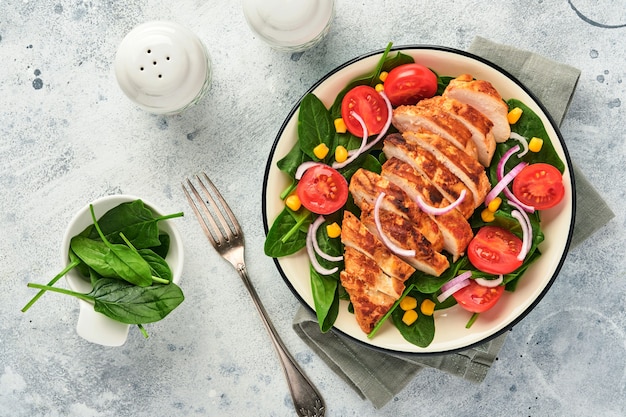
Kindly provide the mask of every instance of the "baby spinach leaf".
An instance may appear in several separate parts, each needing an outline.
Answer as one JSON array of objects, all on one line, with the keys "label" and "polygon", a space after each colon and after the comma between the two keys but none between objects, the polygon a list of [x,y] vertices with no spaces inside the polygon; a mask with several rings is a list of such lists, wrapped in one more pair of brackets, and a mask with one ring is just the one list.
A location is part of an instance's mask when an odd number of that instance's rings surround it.
[{"label": "baby spinach leaf", "polygon": [[330,150],[335,148],[334,140],[335,136],[334,124],[328,111],[319,98],[313,94],[307,94],[302,100],[300,104],[298,120],[298,129],[299,147],[303,153],[313,160],[317,161],[321,160],[316,157],[313,151],[315,147],[321,144],[326,144]]},{"label": "baby spinach leaf", "polygon": [[[433,315],[430,316],[419,313],[416,321],[410,325],[406,325],[402,320],[404,312],[401,308],[395,308],[392,313],[391,316],[393,323],[405,340],[420,347],[428,347],[434,338],[435,332],[435,324]],[[415,297],[418,301],[418,306],[426,297],[417,291],[412,291],[411,296]]]},{"label": "baby spinach leaf", "polygon": [[103,258],[105,262],[115,273],[118,277],[131,283],[143,287],[148,286],[152,284],[152,276],[150,267],[146,261],[139,255],[135,249],[121,244],[113,244],[108,241],[100,228],[93,209],[93,205],[90,205],[90,211],[94,225],[100,237],[109,250],[105,252]]},{"label": "baby spinach leaf", "polygon": [[339,283],[337,279],[331,276],[320,275],[311,265],[310,270],[310,277],[312,293],[314,299],[314,303],[316,314],[321,331],[326,332],[331,329],[338,315],[339,307],[338,287]]},{"label": "baby spinach leaf", "polygon": [[[142,200],[138,199],[130,202],[121,203],[104,214],[98,221],[98,223],[106,239],[115,244],[122,243],[119,233],[123,233],[132,243],[137,249],[148,248],[160,245],[158,222],[168,219],[183,216],[183,213],[176,213],[164,216],[156,217],[152,211],[144,204]],[[92,225],[88,231],[88,236],[92,239],[97,239],[101,238],[96,228]]]},{"label": "baby spinach leaf", "polygon": [[277,162],[277,167],[282,171],[286,173],[290,178],[294,179],[298,167],[304,162],[309,161],[313,159],[307,155],[301,150],[300,146],[296,145],[290,151],[290,152]]},{"label": "baby spinach leaf", "polygon": [[171,270],[165,259],[150,249],[140,249],[136,252],[148,263],[152,272],[153,278],[156,276],[157,277],[168,282],[168,283],[172,281],[173,277]]},{"label": "baby spinach leaf", "polygon": [[285,207],[273,222],[272,226],[268,232],[264,245],[264,251],[267,256],[277,258],[290,255],[297,252],[306,246],[306,228],[301,226],[310,224],[310,215],[297,218],[295,217],[296,213]]},{"label": "baby spinach leaf", "polygon": [[81,235],[77,235],[70,240],[70,250],[87,265],[94,270],[100,275],[104,277],[115,277],[117,272],[109,265],[106,259],[106,254],[111,250],[101,241],[96,241]]}]

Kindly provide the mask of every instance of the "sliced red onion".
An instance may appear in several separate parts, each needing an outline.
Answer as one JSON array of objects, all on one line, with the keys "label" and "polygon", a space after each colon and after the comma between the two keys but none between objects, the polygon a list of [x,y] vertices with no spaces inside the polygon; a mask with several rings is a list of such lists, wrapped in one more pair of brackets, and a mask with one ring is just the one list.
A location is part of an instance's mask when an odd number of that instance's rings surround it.
[{"label": "sliced red onion", "polygon": [[309,257],[311,264],[315,271],[322,275],[330,275],[338,271],[338,266],[331,269],[328,269],[322,266],[317,259],[315,252],[313,244],[314,238],[311,232],[312,224],[310,224],[306,240],[306,245],[307,253]]},{"label": "sliced red onion", "polygon": [[532,229],[529,220],[526,215],[523,211],[513,210],[511,214],[513,217],[517,219],[520,224],[523,233],[522,246],[520,252],[517,257],[518,260],[523,261],[528,253],[530,249],[532,238]]},{"label": "sliced red onion", "polygon": [[498,286],[502,284],[503,280],[503,276],[501,273],[498,278],[489,280],[490,279],[479,278],[475,278],[476,283],[484,287],[493,288]]},{"label": "sliced red onion", "polygon": [[368,131],[365,123],[361,116],[360,116],[355,112],[351,110],[350,115],[352,116],[359,122],[362,128],[363,132],[362,141],[360,147],[356,150],[351,151],[348,153],[349,157],[343,162],[334,162],[332,167],[336,169],[342,168],[346,166],[354,160],[362,153],[366,146],[368,137]]},{"label": "sliced red onion", "polygon": [[421,195],[417,195],[416,201],[421,210],[428,214],[433,215],[442,215],[447,213],[454,209],[463,202],[466,195],[466,191],[467,190],[463,189],[460,194],[457,200],[456,200],[447,206],[438,208],[428,205],[423,199]]},{"label": "sliced red onion", "polygon": [[333,256],[328,254],[320,249],[318,241],[316,237],[317,235],[317,231],[320,225],[325,221],[324,217],[320,215],[311,225],[309,230],[309,234],[311,234],[312,243],[316,254],[322,258],[332,262],[338,262],[343,260],[343,256]]},{"label": "sliced red onion", "polygon": [[295,174],[295,178],[299,180],[301,179],[305,171],[314,166],[319,165],[323,165],[322,163],[313,161],[306,161],[308,162],[303,162],[297,169]]},{"label": "sliced red onion", "polygon": [[521,170],[528,165],[526,162],[521,162],[517,165],[502,178],[487,195],[485,199],[485,204],[486,206],[505,189],[507,189],[508,185]]},{"label": "sliced red onion", "polygon": [[510,148],[507,152],[504,153],[502,157],[499,161],[497,167],[497,178],[499,182],[504,176],[504,169],[506,164],[508,160],[514,153],[519,151],[520,149],[519,145],[515,145],[515,146]]},{"label": "sliced red onion", "polygon": [[396,245],[387,237],[382,229],[379,212],[381,203],[385,196],[385,192],[381,192],[377,198],[374,207],[374,217],[377,230],[380,237],[384,244],[394,253],[400,256],[409,257],[414,257],[416,253],[415,250],[404,249]]},{"label": "sliced red onion", "polygon": [[503,191],[505,195],[509,201],[509,203],[514,203],[518,206],[524,211],[528,213],[533,213],[536,209],[532,206],[527,205],[523,203],[506,187],[505,187]]},{"label": "sliced red onion", "polygon": [[470,284],[469,279],[466,279],[462,281],[451,287],[447,290],[441,293],[437,298],[440,303],[444,301],[449,297],[461,289],[469,285]]},{"label": "sliced red onion", "polygon": [[445,291],[455,285],[467,279],[471,278],[472,274],[472,272],[471,271],[467,271],[452,279],[443,285],[442,286],[440,290]]},{"label": "sliced red onion", "polygon": [[518,154],[517,157],[520,158],[526,154],[529,151],[528,146],[528,141],[525,137],[518,134],[514,132],[511,132],[510,137],[510,138],[518,141],[522,146],[523,151]]}]

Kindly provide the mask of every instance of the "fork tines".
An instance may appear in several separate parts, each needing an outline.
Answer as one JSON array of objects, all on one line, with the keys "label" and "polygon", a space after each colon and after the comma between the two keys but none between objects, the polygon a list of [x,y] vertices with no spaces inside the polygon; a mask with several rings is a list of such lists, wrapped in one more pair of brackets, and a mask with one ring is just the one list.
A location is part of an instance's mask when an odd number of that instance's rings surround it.
[{"label": "fork tines", "polygon": [[[205,233],[211,242],[216,247],[231,243],[232,240],[240,237],[242,233],[241,228],[237,220],[232,211],[218,190],[209,178],[203,171],[200,175],[195,175],[196,182],[198,183],[200,192],[188,178],[183,185],[183,190],[189,202]],[[187,189],[191,190],[191,194]]]}]

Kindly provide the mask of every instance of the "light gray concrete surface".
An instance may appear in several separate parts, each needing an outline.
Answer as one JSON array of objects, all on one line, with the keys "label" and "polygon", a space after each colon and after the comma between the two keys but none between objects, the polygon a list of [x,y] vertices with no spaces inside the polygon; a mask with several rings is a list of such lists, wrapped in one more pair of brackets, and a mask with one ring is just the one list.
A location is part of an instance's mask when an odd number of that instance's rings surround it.
[{"label": "light gray concrete surface", "polygon": [[[1,0],[0,6],[0,261],[0,416],[290,416],[295,414],[282,372],[262,326],[236,273],[210,247],[187,206],[179,183],[186,176],[205,169],[233,205],[247,236],[249,270],[254,283],[284,341],[327,400],[328,416],[626,416],[626,351],[624,193],[626,70],[626,7],[618,0],[450,1],[336,1],[336,18],[325,42],[299,56],[276,52],[252,36],[237,1],[94,0],[68,1]],[[424,371],[380,411],[361,399],[295,335],[290,324],[299,304],[264,253],[260,197],[266,158],[279,127],[293,105],[314,82],[343,62],[388,44],[432,44],[466,49],[477,35],[535,52],[581,69],[580,82],[561,129],[572,157],[617,215],[613,221],[569,254],[558,279],[540,304],[513,329],[486,380],[480,386],[434,370]],[[76,210],[97,197],[115,193],[136,194],[168,210],[189,212],[177,224],[184,237],[186,258],[182,285],[188,299],[165,321],[148,327],[150,340],[132,328],[126,345],[109,349],[83,340],[74,332],[79,304],[69,297],[47,293],[26,315],[19,310],[33,294],[26,282],[46,282],[61,269],[60,243],[64,229]],[[181,115],[168,117],[150,115],[133,105],[117,86],[112,65],[118,43],[135,25],[155,19],[174,20],[192,29],[207,45],[214,63],[213,84],[205,100]]]}]

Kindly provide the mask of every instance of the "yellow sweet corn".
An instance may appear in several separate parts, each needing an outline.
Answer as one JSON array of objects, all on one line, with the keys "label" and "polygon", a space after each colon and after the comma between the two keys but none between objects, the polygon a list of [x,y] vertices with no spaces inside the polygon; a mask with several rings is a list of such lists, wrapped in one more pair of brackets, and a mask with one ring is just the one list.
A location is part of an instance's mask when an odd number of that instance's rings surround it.
[{"label": "yellow sweet corn", "polygon": [[290,195],[286,198],[285,203],[287,207],[294,211],[298,211],[299,210],[301,206],[301,202],[299,198],[296,194],[291,194],[293,195]]},{"label": "yellow sweet corn", "polygon": [[409,326],[415,322],[417,320],[418,316],[417,312],[414,310],[407,310],[409,311],[405,311],[403,315],[402,320],[407,326]]},{"label": "yellow sweet corn", "polygon": [[331,224],[326,226],[326,228],[327,234],[329,238],[336,238],[340,236],[341,234],[341,227],[335,222]]},{"label": "yellow sweet corn", "polygon": [[380,93],[380,92],[384,91],[384,87],[383,84],[379,84],[381,83],[377,84],[376,83],[375,89],[376,91]]},{"label": "yellow sweet corn", "polygon": [[543,140],[542,139],[537,137],[533,137],[529,142],[528,147],[531,152],[539,152],[541,149],[543,144]]},{"label": "yellow sweet corn", "polygon": [[324,159],[327,155],[329,151],[329,149],[327,145],[323,143],[322,143],[318,145],[313,149],[313,151],[314,155],[320,160]]},{"label": "yellow sweet corn", "polygon": [[495,197],[488,205],[488,207],[486,208],[490,209],[488,210],[494,213],[498,210],[502,202],[502,199],[499,197]]},{"label": "yellow sweet corn", "polygon": [[523,112],[522,108],[517,107],[509,111],[509,112],[507,116],[508,122],[510,125],[517,123],[517,122],[520,118]]},{"label": "yellow sweet corn", "polygon": [[386,82],[385,81],[388,75],[388,72],[384,71],[382,71],[379,76],[379,78],[382,82]]},{"label": "yellow sweet corn", "polygon": [[435,303],[431,300],[429,299],[425,299],[422,303],[420,307],[420,311],[425,315],[427,316],[431,316],[434,312],[435,307]]},{"label": "yellow sweet corn", "polygon": [[400,308],[405,311],[412,310],[416,308],[417,306],[417,300],[413,297],[409,296],[405,296],[401,301],[400,304]]},{"label": "yellow sweet corn", "polygon": [[344,118],[338,118],[334,120],[334,124],[336,132],[339,133],[346,133],[347,129],[345,122],[343,119]]},{"label": "yellow sweet corn", "polygon": [[346,161],[348,157],[348,153],[347,149],[343,146],[339,145],[335,150],[335,160],[339,163],[345,162]]},{"label": "yellow sweet corn", "polygon": [[494,212],[486,208],[481,213],[481,217],[483,221],[489,223],[489,222],[493,222],[495,219],[495,217]]}]

